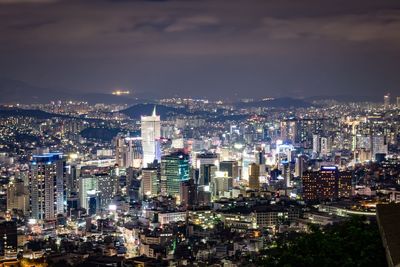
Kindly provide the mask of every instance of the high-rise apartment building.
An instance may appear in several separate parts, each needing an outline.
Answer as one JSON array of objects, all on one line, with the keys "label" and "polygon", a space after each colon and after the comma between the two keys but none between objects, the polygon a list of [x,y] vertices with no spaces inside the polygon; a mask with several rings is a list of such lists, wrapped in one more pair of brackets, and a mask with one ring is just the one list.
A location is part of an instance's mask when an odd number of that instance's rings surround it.
[{"label": "high-rise apartment building", "polygon": [[31,217],[40,220],[52,220],[56,218],[57,214],[61,214],[64,213],[64,202],[65,194],[64,190],[65,172],[65,161],[61,153],[45,153],[47,154],[34,155],[30,165],[30,203]]}]

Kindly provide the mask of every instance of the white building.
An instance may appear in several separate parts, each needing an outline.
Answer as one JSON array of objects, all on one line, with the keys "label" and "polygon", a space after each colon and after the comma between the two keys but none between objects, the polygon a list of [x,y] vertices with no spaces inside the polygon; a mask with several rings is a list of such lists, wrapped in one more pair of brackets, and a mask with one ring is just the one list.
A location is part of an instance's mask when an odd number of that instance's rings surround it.
[{"label": "white building", "polygon": [[89,197],[97,193],[98,189],[98,180],[96,176],[90,176],[88,177],[80,177],[79,182],[79,196],[80,206],[88,211],[89,207]]},{"label": "white building", "polygon": [[167,212],[163,213],[159,213],[158,216],[158,222],[162,225],[169,224],[175,222],[183,221],[185,222],[187,217],[187,213],[185,212]]},{"label": "white building", "polygon": [[114,139],[115,145],[115,151],[116,163],[121,167],[127,168],[131,167],[136,168],[140,168],[142,165],[142,152],[141,137],[130,137],[129,135],[125,136],[120,134]]},{"label": "white building", "polygon": [[152,163],[155,159],[160,162],[161,158],[160,143],[159,141],[161,133],[160,126],[160,116],[156,116],[156,109],[155,106],[153,112],[151,116],[141,116],[141,135],[142,139],[143,159],[143,167],[147,167],[149,163]]}]

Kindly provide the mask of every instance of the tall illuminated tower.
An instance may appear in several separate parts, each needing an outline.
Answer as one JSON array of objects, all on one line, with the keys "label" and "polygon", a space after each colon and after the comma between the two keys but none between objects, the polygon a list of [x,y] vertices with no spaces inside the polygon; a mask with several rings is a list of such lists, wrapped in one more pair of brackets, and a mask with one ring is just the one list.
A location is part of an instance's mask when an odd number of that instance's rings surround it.
[{"label": "tall illuminated tower", "polygon": [[160,116],[157,116],[156,112],[156,108],[154,106],[153,112],[151,116],[141,116],[141,136],[142,140],[143,158],[143,167],[146,167],[155,160],[161,161],[160,143],[159,140],[161,135],[160,130]]}]

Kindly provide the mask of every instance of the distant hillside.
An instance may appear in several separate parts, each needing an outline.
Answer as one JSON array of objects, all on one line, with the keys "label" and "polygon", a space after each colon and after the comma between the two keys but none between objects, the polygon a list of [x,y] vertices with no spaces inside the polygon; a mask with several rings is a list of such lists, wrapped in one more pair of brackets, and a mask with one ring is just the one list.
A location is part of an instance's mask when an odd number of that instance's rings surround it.
[{"label": "distant hillside", "polygon": [[352,102],[383,102],[383,95],[381,96],[361,96],[343,95],[338,95],[334,96],[315,96],[307,98],[304,100],[311,102],[315,101],[328,100],[333,100],[339,102],[347,103]]},{"label": "distant hillside", "polygon": [[137,104],[130,107],[120,112],[130,117],[131,119],[140,120],[141,116],[147,116],[151,115],[154,108],[155,105],[157,114],[162,118],[160,119],[165,119],[170,116],[177,115],[186,115],[191,113],[186,110],[187,109],[182,108],[178,108],[170,107],[162,105],[157,105],[149,103],[145,103],[147,104]]},{"label": "distant hillside", "polygon": [[90,104],[104,103],[105,104],[127,104],[131,105],[137,103],[143,102],[143,100],[140,100],[129,95],[125,96],[118,96],[110,94],[100,93],[88,93],[90,94],[85,94],[80,96],[80,100],[88,102]]},{"label": "distant hillside", "polygon": [[44,88],[36,86],[31,85],[27,83],[21,81],[8,79],[0,79],[0,90],[2,93],[0,102],[4,104],[15,103],[27,103],[25,104],[34,103],[47,103],[53,100],[58,99],[74,99],[73,94],[69,93],[69,90],[64,90],[52,88]]},{"label": "distant hillside", "polygon": [[221,115],[214,117],[212,117],[208,118],[208,121],[211,122],[218,122],[235,121],[242,121],[247,119],[251,117],[251,115],[247,115],[248,114],[244,115]]},{"label": "distant hillside", "polygon": [[68,118],[69,116],[57,114],[50,113],[43,111],[39,110],[21,109],[17,109],[11,108],[13,109],[5,108],[0,108],[0,117],[12,117],[18,116],[27,117],[31,117],[41,119],[47,119],[55,117],[61,117]]},{"label": "distant hillside", "polygon": [[304,108],[312,106],[312,104],[306,101],[300,99],[288,98],[276,98],[278,99],[269,100],[265,100],[249,102],[242,102],[236,103],[236,107],[241,108],[259,107],[270,108]]},{"label": "distant hillside", "polygon": [[111,141],[120,131],[121,133],[121,129],[117,128],[94,128],[90,127],[92,128],[87,128],[80,132],[80,135],[85,138],[92,139],[96,139],[106,141]]},{"label": "distant hillside", "polygon": [[0,79],[0,91],[2,94],[0,98],[0,104],[11,104],[20,103],[24,104],[39,103],[48,103],[55,100],[62,100],[66,101],[68,100],[85,101],[91,104],[101,103],[110,104],[133,104],[138,103],[138,99],[130,95],[124,96],[117,96],[105,93],[83,93],[63,88],[47,88],[35,86],[22,81],[7,79]]}]

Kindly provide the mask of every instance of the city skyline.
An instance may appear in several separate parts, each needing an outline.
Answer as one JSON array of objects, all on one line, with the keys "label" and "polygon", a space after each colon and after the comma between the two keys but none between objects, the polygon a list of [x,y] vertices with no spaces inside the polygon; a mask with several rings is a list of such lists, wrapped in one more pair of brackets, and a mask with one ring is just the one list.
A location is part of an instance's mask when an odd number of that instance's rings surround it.
[{"label": "city skyline", "polygon": [[400,266],[400,111],[400,1],[394,0],[124,0],[0,0],[0,266],[26,267],[92,267],[198,266],[227,267]]}]

